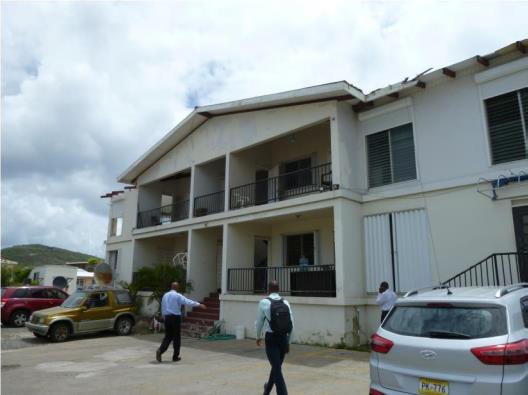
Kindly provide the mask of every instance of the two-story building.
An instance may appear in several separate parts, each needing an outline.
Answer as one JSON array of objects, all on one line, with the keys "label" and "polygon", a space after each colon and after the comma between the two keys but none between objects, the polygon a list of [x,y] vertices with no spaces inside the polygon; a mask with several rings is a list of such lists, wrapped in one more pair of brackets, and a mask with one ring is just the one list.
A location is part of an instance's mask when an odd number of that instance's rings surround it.
[{"label": "two-story building", "polygon": [[296,341],[331,344],[344,341],[350,344],[363,343],[379,324],[380,312],[374,301],[380,281],[388,281],[397,292],[439,284],[462,272],[454,281],[506,281],[528,281],[528,273],[522,253],[528,249],[528,40],[523,40],[487,55],[475,57],[366,94],[345,81],[197,108],[118,177],[118,182],[129,185],[123,193],[110,194],[111,199],[107,259],[121,280],[130,281],[141,266],[172,261],[177,254],[187,253],[187,276],[193,285],[192,298],[201,299],[220,288],[220,315],[229,331],[242,324],[252,337],[257,303],[271,278],[279,281],[281,292],[290,300],[296,317]]}]

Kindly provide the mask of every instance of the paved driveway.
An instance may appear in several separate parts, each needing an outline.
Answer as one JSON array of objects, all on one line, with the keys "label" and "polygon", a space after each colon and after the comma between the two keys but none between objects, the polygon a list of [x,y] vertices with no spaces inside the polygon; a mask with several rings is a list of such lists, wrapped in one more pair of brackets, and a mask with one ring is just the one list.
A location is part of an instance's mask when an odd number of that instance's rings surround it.
[{"label": "paved driveway", "polygon": [[[262,348],[257,348],[252,340],[238,341],[234,340],[209,342],[195,339],[183,339],[182,361],[157,363],[154,356],[161,339],[161,334],[120,337],[111,335],[74,339],[65,343],[53,344],[45,343],[37,344],[31,339],[32,347],[2,350],[2,393],[24,395],[68,393],[85,394],[197,394],[261,394],[263,384],[269,372],[269,366]],[[369,374],[367,353],[293,345],[284,365],[284,372],[290,394],[368,394]],[[170,349],[164,356],[170,361]]]}]

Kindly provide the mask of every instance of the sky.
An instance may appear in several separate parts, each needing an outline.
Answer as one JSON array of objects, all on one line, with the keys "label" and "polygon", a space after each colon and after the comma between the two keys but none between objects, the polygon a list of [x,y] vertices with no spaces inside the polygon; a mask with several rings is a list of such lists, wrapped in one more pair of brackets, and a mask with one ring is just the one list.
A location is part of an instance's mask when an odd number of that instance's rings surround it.
[{"label": "sky", "polygon": [[192,1],[174,2],[1,2],[1,247],[21,244],[38,243],[104,256],[109,201],[99,196],[123,187],[115,180],[127,167],[197,106],[245,98],[341,80],[345,80],[367,92],[416,75],[431,67],[436,69],[479,54],[485,54],[528,36],[528,2],[431,2],[287,1]]}]

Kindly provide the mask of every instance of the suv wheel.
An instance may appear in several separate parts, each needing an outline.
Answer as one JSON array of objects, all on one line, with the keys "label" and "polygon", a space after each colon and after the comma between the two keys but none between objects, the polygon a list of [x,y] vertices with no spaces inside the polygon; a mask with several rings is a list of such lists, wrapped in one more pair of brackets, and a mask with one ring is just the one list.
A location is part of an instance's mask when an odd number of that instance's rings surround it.
[{"label": "suv wheel", "polygon": [[132,332],[133,323],[132,319],[128,317],[122,317],[117,320],[115,327],[116,331],[119,335],[128,335]]},{"label": "suv wheel", "polygon": [[10,320],[11,324],[17,327],[21,327],[25,326],[25,323],[28,319],[29,315],[27,311],[23,310],[15,310],[11,315]]},{"label": "suv wheel", "polygon": [[67,340],[70,335],[70,328],[68,324],[64,323],[58,323],[53,325],[50,331],[50,337],[53,342],[62,342],[66,340]]}]

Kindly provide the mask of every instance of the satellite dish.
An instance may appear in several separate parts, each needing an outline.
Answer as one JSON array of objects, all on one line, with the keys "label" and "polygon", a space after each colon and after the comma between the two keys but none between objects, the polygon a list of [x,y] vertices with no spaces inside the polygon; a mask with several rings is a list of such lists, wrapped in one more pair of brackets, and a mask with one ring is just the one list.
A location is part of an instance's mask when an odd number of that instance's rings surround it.
[{"label": "satellite dish", "polygon": [[102,285],[108,285],[112,282],[113,278],[112,268],[108,264],[103,262],[97,265],[94,271],[94,276],[97,284]]},{"label": "satellite dish", "polygon": [[57,288],[63,289],[67,288],[68,283],[65,277],[61,276],[57,276],[59,277],[55,277],[52,283],[53,286]]}]

